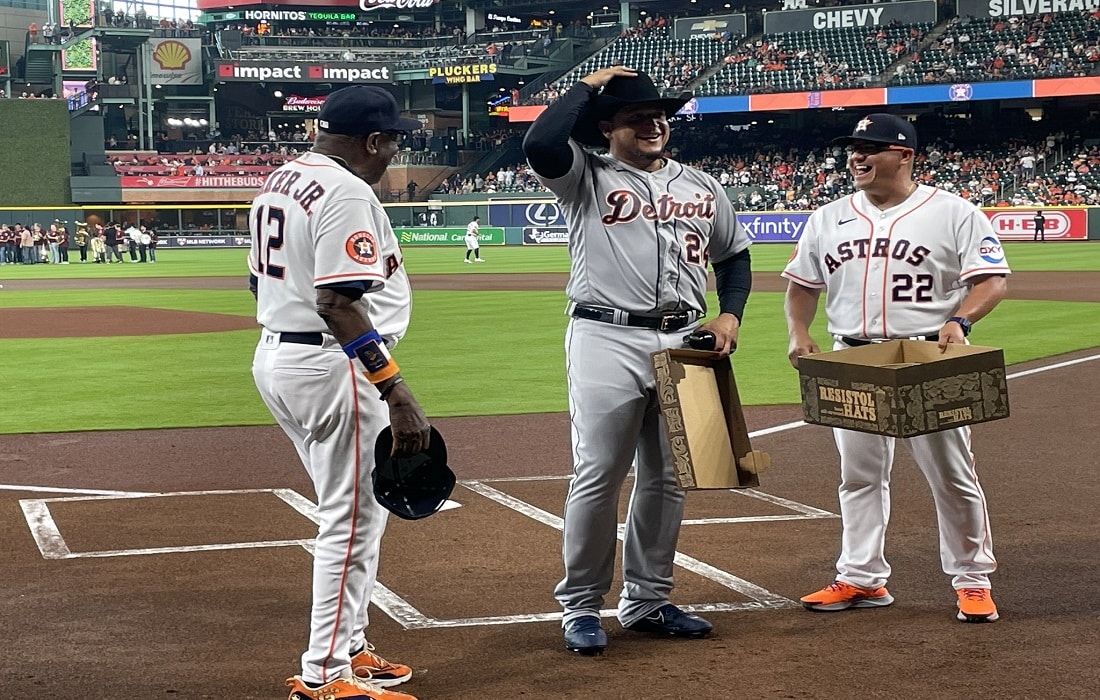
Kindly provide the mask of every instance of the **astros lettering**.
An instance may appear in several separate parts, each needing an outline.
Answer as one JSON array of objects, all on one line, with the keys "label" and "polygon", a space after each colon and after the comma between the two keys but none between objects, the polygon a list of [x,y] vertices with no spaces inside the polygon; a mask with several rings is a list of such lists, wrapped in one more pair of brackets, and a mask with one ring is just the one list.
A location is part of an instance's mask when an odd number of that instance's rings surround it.
[{"label": "astros lettering", "polygon": [[627,190],[613,190],[607,196],[607,203],[612,206],[612,212],[601,217],[602,223],[606,225],[631,222],[639,216],[648,221],[668,222],[673,219],[692,218],[711,220],[714,216],[714,195],[710,193],[704,194],[698,192],[694,194],[695,202],[683,202],[676,199],[673,195],[666,193],[659,197],[655,205],[636,194]]},{"label": "astros lettering", "polygon": [[854,259],[881,258],[888,257],[914,266],[918,266],[923,263],[931,251],[926,247],[921,245],[914,245],[906,239],[893,240],[887,238],[859,239],[842,242],[836,246],[836,258],[832,253],[828,253],[823,257],[829,274],[834,273],[844,263]]}]

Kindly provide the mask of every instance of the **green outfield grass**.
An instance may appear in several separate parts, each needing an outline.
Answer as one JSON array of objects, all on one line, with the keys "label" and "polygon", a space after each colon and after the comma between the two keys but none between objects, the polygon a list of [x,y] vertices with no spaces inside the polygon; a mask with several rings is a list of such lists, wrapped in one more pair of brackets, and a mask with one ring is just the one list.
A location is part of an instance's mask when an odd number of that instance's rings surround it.
[{"label": "green outfield grass", "polygon": [[[158,252],[158,262],[154,264],[126,264],[103,265],[73,263],[67,266],[33,265],[0,266],[0,284],[6,279],[189,277],[222,277],[246,275],[246,251],[242,249],[165,249]],[[464,274],[569,272],[568,252],[564,246],[498,246],[481,248],[485,264],[466,265],[463,261],[465,249],[458,247],[408,247],[403,252],[409,274]],[[1100,242],[1052,243],[1047,244],[1005,243],[1007,257],[1014,270],[1022,271],[1100,271]],[[793,250],[793,244],[758,244],[752,248],[753,269],[761,272],[782,271]]]},{"label": "green outfield grass", "polygon": [[[0,340],[0,353],[9,358],[49,358],[31,373],[11,371],[0,374],[0,433],[46,432],[78,430],[268,424],[273,422],[252,386],[250,366],[256,331],[178,335]],[[430,416],[513,414],[566,410],[563,340],[565,324],[563,292],[493,292],[423,291],[414,293],[413,322],[408,335],[395,352],[410,383]],[[973,342],[1003,348],[1010,364],[1095,346],[1100,333],[1100,304],[1008,300],[976,327]],[[742,399],[746,406],[798,402],[797,375],[786,360],[786,334],[780,293],[757,293],[750,298],[740,348],[733,357]],[[5,322],[3,309],[90,306],[137,306],[252,316],[255,306],[246,291],[186,290],[106,290],[0,291],[0,324]],[[240,275],[244,251],[165,251],[157,265],[0,266],[0,281],[17,278],[196,276],[198,270],[231,276]],[[484,249],[487,264],[463,265],[460,248],[407,250],[409,269],[415,273],[564,272],[568,263],[564,249],[517,248]],[[1008,245],[1008,257],[1017,269],[1058,270],[1100,270],[1100,245]],[[761,245],[754,248],[754,269],[777,272],[789,256],[790,246]],[[828,340],[819,317],[814,333],[822,344]]]}]

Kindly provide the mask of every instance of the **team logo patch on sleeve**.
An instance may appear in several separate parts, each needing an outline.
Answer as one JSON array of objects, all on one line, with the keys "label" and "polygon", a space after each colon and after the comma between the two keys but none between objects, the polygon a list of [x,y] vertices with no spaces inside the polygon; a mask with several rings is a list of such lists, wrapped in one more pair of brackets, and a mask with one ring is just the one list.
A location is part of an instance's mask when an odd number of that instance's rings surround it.
[{"label": "team logo patch on sleeve", "polygon": [[378,260],[378,248],[374,237],[369,231],[358,231],[350,235],[345,245],[347,254],[354,260],[360,264],[369,265],[376,263]]},{"label": "team logo patch on sleeve", "polygon": [[980,241],[979,248],[979,253],[982,259],[989,263],[994,264],[1002,262],[1005,258],[1003,250],[998,240],[992,237],[987,236]]}]

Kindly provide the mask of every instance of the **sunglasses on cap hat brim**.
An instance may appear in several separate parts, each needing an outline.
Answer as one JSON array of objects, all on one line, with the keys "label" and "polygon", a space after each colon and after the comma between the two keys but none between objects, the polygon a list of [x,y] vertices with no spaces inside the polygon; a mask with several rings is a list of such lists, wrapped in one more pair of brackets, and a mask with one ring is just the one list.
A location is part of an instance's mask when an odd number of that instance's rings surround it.
[{"label": "sunglasses on cap hat brim", "polygon": [[884,151],[911,152],[916,152],[912,147],[870,140],[856,139],[852,139],[842,144],[838,143],[838,145],[842,145],[848,153],[860,153],[866,155],[873,155]]}]

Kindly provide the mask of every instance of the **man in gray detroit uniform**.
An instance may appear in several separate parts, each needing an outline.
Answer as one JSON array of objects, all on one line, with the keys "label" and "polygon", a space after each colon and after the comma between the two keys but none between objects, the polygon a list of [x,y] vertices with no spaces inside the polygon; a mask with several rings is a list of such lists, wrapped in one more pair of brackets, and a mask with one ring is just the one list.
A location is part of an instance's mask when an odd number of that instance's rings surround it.
[{"label": "man in gray detroit uniform", "polygon": [[[563,542],[565,576],[554,592],[563,609],[565,647],[583,654],[600,654],[608,643],[599,615],[613,578],[619,492],[633,461],[636,475],[623,538],[623,587],[617,613],[625,629],[681,637],[705,637],[712,624],[671,604],[673,565],[685,495],[677,488],[656,393],[650,353],[682,345],[685,333],[699,329],[714,333],[716,350],[726,356],[736,345],[742,312],[751,286],[749,240],[721,186],[712,177],[663,156],[670,134],[669,119],[689,98],[662,98],[647,75],[618,65],[586,76],[537,118],[524,139],[525,155],[540,181],[556,195],[568,223],[571,272],[567,287],[569,323],[565,342],[574,470],[566,503]],[[708,260],[714,263],[721,314],[703,325]],[[587,153],[581,146],[609,148],[610,154]]]}]

